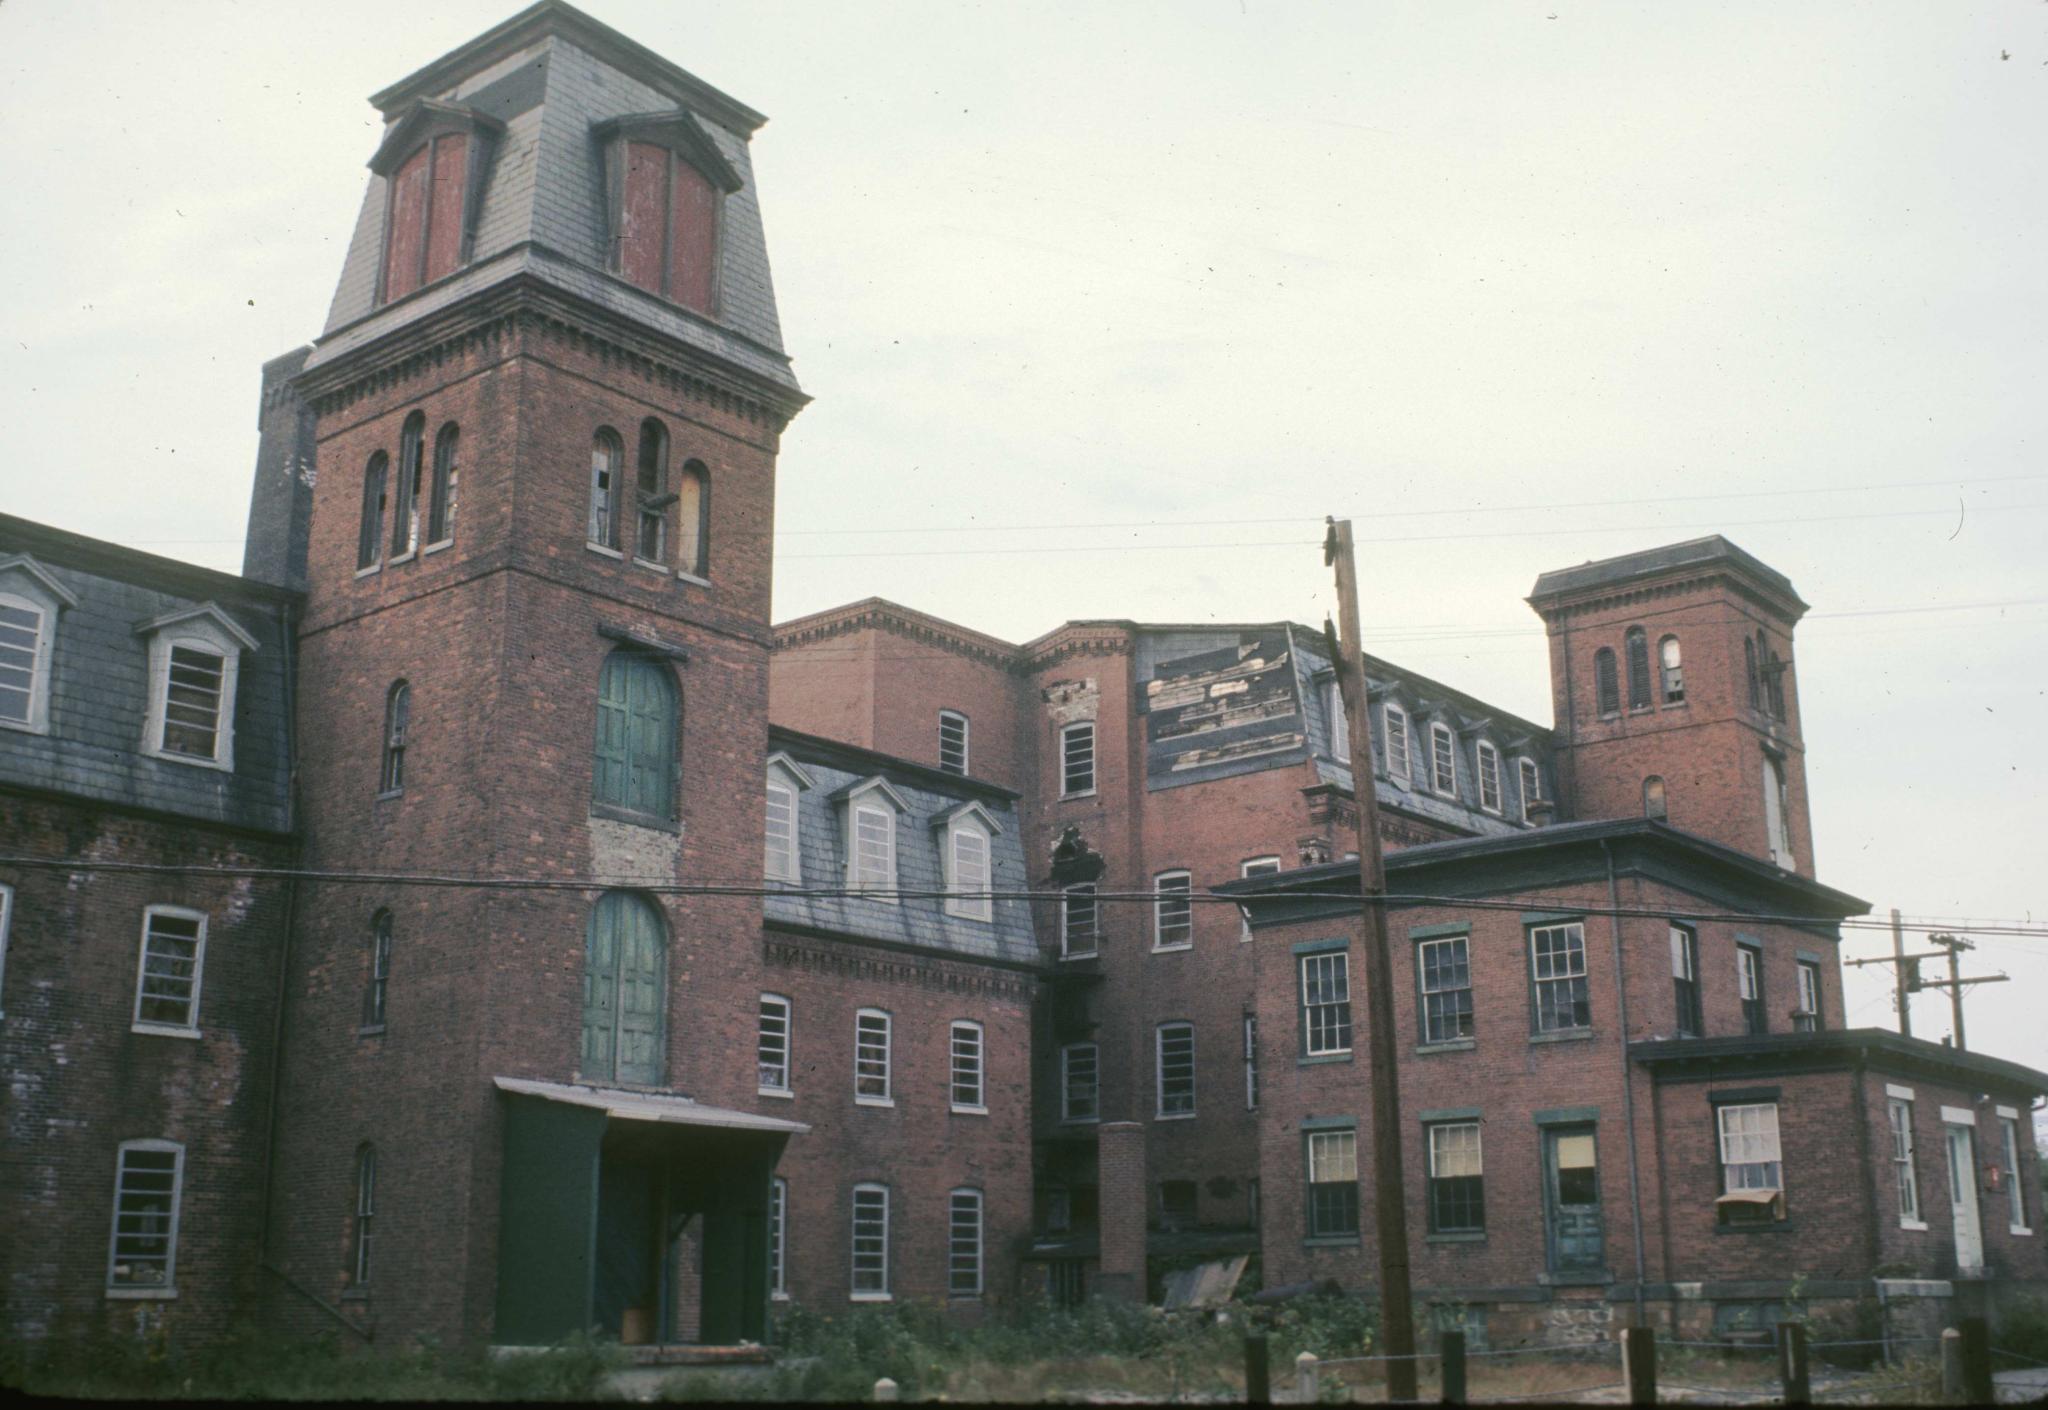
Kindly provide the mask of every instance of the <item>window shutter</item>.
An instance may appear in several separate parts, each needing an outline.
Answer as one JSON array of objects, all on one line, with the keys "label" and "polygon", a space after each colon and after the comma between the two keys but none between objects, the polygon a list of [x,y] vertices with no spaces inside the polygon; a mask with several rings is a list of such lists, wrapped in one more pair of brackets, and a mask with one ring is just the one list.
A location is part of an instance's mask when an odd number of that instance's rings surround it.
[{"label": "window shutter", "polygon": [[458,132],[434,139],[431,163],[431,189],[425,257],[425,279],[430,282],[454,272],[460,260],[467,179],[467,136]]},{"label": "window shutter", "polygon": [[648,660],[628,660],[628,717],[626,724],[628,779],[628,806],[637,811],[664,818],[673,816],[673,763],[676,751],[674,693],[662,666]]},{"label": "window shutter", "polygon": [[619,944],[617,909],[606,896],[593,908],[587,940],[584,992],[582,1074],[588,1080],[610,1080],[614,1071]]},{"label": "window shutter", "polygon": [[665,945],[660,922],[648,902],[637,897],[619,896],[610,898],[622,913],[619,928],[619,987],[617,1080],[652,1085],[661,1082],[665,979]]},{"label": "window shutter", "polygon": [[629,729],[628,695],[629,685],[629,658],[615,653],[605,661],[600,675],[594,766],[594,796],[597,802],[629,807],[627,742]]},{"label": "window shutter", "polygon": [[715,288],[716,221],[718,192],[708,178],[687,162],[675,161],[672,176],[671,246],[669,253],[669,297],[687,307],[703,313],[711,313]]}]

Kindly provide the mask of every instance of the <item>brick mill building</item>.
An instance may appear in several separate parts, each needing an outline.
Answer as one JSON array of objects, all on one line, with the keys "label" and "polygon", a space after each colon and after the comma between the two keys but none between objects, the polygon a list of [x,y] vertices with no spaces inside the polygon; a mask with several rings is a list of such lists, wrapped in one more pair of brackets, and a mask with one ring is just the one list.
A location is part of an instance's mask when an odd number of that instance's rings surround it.
[{"label": "brick mill building", "polygon": [[[782,348],[748,144],[762,116],[569,6],[546,0],[373,97],[386,122],[326,329],[265,368],[245,576],[213,573],[5,516],[0,530],[0,1329],[19,1340],[158,1328],[199,1340],[251,1319],[391,1344],[541,1344],[590,1326],[630,1341],[731,1343],[768,1337],[775,1305],[929,1300],[970,1318],[1023,1294],[1151,1296],[1168,1268],[1256,1253],[1268,1285],[1324,1277],[1372,1288],[1370,1110],[1361,1065],[1353,759],[1323,635],[1287,622],[1207,626],[1076,620],[1019,646],[877,599],[770,626],[776,452],[804,398]],[[1843,1026],[1838,923],[1867,907],[1815,879],[1792,639],[1804,606],[1784,576],[1716,537],[1544,575],[1529,601],[1550,627],[1555,724],[1534,723],[1389,662],[1368,659],[1373,780],[1388,846],[1409,1217],[1420,1293],[1495,1335],[1579,1339],[1619,1318],[1740,1320],[1787,1296],[1870,1298],[1882,1272],[1978,1294],[2047,1281],[2030,1113],[2048,1076],[1998,1059]]]}]

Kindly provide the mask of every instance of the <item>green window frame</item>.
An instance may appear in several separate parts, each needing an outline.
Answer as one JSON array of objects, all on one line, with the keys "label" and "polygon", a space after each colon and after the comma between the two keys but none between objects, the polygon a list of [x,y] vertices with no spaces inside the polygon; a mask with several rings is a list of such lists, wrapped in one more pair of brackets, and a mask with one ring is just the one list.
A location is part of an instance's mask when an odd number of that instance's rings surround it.
[{"label": "green window frame", "polygon": [[594,754],[594,805],[668,823],[676,819],[679,695],[672,668],[656,657],[622,648],[607,656],[600,673]]},{"label": "green window frame", "polygon": [[652,901],[635,893],[614,890],[601,896],[592,909],[587,931],[582,1028],[581,1076],[583,1080],[657,1086],[664,1080],[667,935],[662,915]]}]

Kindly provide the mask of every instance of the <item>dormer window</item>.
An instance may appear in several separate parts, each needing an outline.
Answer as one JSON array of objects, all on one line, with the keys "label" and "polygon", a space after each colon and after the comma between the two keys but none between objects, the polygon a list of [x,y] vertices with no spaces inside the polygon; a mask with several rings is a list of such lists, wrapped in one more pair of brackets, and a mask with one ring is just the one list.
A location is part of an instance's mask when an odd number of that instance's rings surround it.
[{"label": "dormer window", "polygon": [[897,900],[896,837],[898,817],[909,810],[906,799],[884,779],[876,776],[849,787],[838,796],[844,809],[845,871],[849,890],[874,893],[870,898],[894,904]]},{"label": "dormer window", "polygon": [[740,178],[704,127],[685,109],[623,116],[599,125],[596,133],[605,145],[611,269],[632,284],[702,314],[715,314],[718,294],[717,263],[723,197],[741,188]]},{"label": "dormer window", "polygon": [[487,162],[502,122],[456,103],[420,99],[392,124],[368,166],[385,180],[387,197],[382,260],[379,269],[377,303],[390,303],[455,272],[469,257]]},{"label": "dormer window", "polygon": [[0,726],[40,734],[48,731],[49,700],[57,622],[60,611],[76,605],[76,597],[27,554],[0,559]]},{"label": "dormer window", "polygon": [[993,919],[991,890],[993,836],[1001,832],[1001,825],[981,804],[970,802],[942,812],[933,821],[933,829],[940,834],[940,851],[948,897],[944,909],[949,916],[985,922]]},{"label": "dormer window", "polygon": [[767,879],[792,882],[801,881],[800,825],[799,794],[813,786],[811,777],[786,754],[779,752],[770,756],[767,765],[764,875]]},{"label": "dormer window", "polygon": [[257,640],[212,602],[137,624],[136,633],[150,638],[149,707],[142,752],[159,759],[232,771],[233,765],[233,721],[240,653],[256,649]]}]

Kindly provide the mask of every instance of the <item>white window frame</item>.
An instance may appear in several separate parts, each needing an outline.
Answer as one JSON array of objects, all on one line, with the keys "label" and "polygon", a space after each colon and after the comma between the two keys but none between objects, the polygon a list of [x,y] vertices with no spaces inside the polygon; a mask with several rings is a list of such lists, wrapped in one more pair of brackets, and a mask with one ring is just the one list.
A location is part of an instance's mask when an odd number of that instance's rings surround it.
[{"label": "white window frame", "polygon": [[1257,1014],[1246,1010],[1242,1015],[1243,1057],[1245,1073],[1245,1103],[1247,1111],[1257,1111],[1260,1104],[1260,1086],[1258,1062]]},{"label": "white window frame", "polygon": [[[1247,878],[1263,875],[1275,874],[1283,870],[1281,860],[1276,854],[1246,859],[1240,865],[1240,878]],[[1241,918],[1240,942],[1249,943],[1253,938],[1248,909],[1240,906]]]},{"label": "white window frame", "polygon": [[[175,1274],[182,1199],[182,1181],[185,1147],[180,1143],[159,1139],[141,1139],[122,1142],[117,1150],[116,1175],[107,1253],[105,1295],[110,1299],[172,1299],[178,1297]],[[173,1153],[170,1207],[161,1281],[153,1282],[124,1281],[118,1278],[122,1212],[123,1185],[128,1172],[129,1153]]]},{"label": "white window frame", "polygon": [[[1155,1119],[1164,1120],[1193,1119],[1197,1114],[1195,1024],[1184,1020],[1160,1022],[1155,1028]],[[1167,1099],[1166,1047],[1168,1030],[1185,1030],[1187,1038],[1185,1106],[1169,1110]]]},{"label": "white window frame", "polygon": [[1899,1202],[1898,1225],[1903,1230],[1926,1232],[1929,1227],[1922,1217],[1918,1187],[1914,1122],[1915,1106],[1912,1089],[1887,1084],[1887,1114],[1891,1143],[1891,1160]]},{"label": "white window frame", "polygon": [[[1071,1124],[1094,1124],[1100,1121],[1100,1062],[1098,1045],[1092,1041],[1062,1045],[1060,1052],[1060,1082],[1061,1122]],[[1074,1099],[1076,1058],[1085,1050],[1087,1074],[1088,1113],[1076,1115]]]},{"label": "white window frame", "polygon": [[[1063,726],[1060,732],[1060,744],[1059,765],[1061,773],[1060,797],[1066,799],[1093,796],[1097,791],[1099,780],[1098,739],[1095,720],[1073,722]],[[1084,730],[1086,735],[1088,762],[1087,787],[1075,789],[1070,786],[1072,775],[1070,760],[1074,742]]]},{"label": "white window frame", "polygon": [[[986,1032],[984,1025],[975,1020],[957,1019],[949,1024],[949,1083],[948,1090],[950,1110],[957,1114],[987,1115],[989,1109],[987,1105]],[[972,1100],[962,1101],[963,1089],[971,1087]],[[970,1039],[969,1045],[963,1046],[963,1037]]]},{"label": "white window frame", "polygon": [[[855,1047],[855,1100],[857,1105],[894,1107],[892,1076],[893,1019],[888,1011],[875,1008],[860,1008],[856,1014]],[[876,1027],[866,1021],[879,1019],[879,1073],[861,1071],[863,1063],[875,1064],[876,1043],[871,1039]],[[880,1080],[880,1092],[862,1092],[862,1082],[878,1075]]]},{"label": "white window frame", "polygon": [[[792,1097],[793,1021],[793,1004],[787,996],[764,991],[759,998],[757,1014],[757,1090],[759,1095],[782,1098]],[[779,1075],[772,1075],[768,1054],[772,1037],[780,1046]],[[771,1022],[780,1024],[779,1036],[771,1032]],[[771,1007],[779,1008],[779,1013],[770,1014]]]},{"label": "white window frame", "polygon": [[[801,879],[798,845],[798,793],[794,786],[771,776],[765,786],[764,874],[766,879],[795,882]],[[775,808],[778,794],[785,800],[786,822],[779,839],[775,819]],[[778,839],[783,841],[782,856],[778,858]]]},{"label": "white window frame", "polygon": [[1405,710],[1390,701],[1382,706],[1383,726],[1386,742],[1386,770],[1389,778],[1405,786],[1412,780],[1412,733],[1408,716]]},{"label": "white window frame", "polygon": [[[1152,949],[1155,953],[1187,950],[1193,948],[1194,938],[1191,873],[1185,869],[1174,869],[1157,873],[1153,880],[1154,902],[1154,929]],[[1184,938],[1168,940],[1169,929],[1184,930]],[[1169,912],[1178,912],[1180,920],[1169,923]]]},{"label": "white window frame", "polygon": [[[208,918],[205,912],[175,905],[153,904],[145,907],[139,946],[134,1000],[131,1013],[131,1032],[197,1039],[200,1035],[199,1018],[203,987]],[[149,976],[149,948],[153,921],[160,916],[197,922],[197,930],[186,1022],[181,1024],[143,1019],[142,1014],[146,983]]]},{"label": "white window frame", "polygon": [[76,606],[77,598],[30,556],[18,553],[0,560],[0,606],[10,606],[35,612],[38,618],[29,671],[28,716],[23,720],[0,720],[0,727],[39,735],[48,733],[50,699],[59,616],[64,609]]},{"label": "white window frame", "polygon": [[1330,746],[1330,757],[1337,762],[1348,766],[1351,760],[1349,720],[1343,701],[1340,681],[1334,677],[1323,684],[1324,700]]},{"label": "white window frame", "polygon": [[1993,1113],[2000,1124],[2007,1166],[2005,1183],[2009,1201],[2008,1232],[2016,1236],[2031,1236],[2034,1232],[2028,1221],[2025,1201],[2026,1187],[2022,1177],[2023,1159],[2020,1143],[2020,1113],[2016,1107],[1996,1106]]},{"label": "white window frame", "polygon": [[[1099,955],[1101,915],[1096,883],[1090,882],[1072,884],[1062,888],[1059,925],[1060,957],[1063,961],[1095,958]],[[1074,949],[1073,927],[1072,923],[1075,898],[1086,896],[1089,921],[1086,949]]]},{"label": "white window frame", "polygon": [[1795,963],[1796,984],[1800,1007],[1795,1019],[1795,1031],[1819,1031],[1824,1027],[1822,981],[1819,962],[1800,960]]},{"label": "white window frame", "polygon": [[[879,1182],[860,1182],[853,1187],[850,1225],[850,1301],[891,1301],[889,1241],[891,1217],[891,1194],[889,1185]],[[880,1197],[867,1201],[869,1212],[865,1219],[871,1226],[878,1222],[880,1228],[867,1234],[866,1239],[879,1241],[879,1248],[871,1252],[874,1286],[862,1288],[863,1195]]]},{"label": "white window frame", "polygon": [[768,1218],[769,1251],[768,1256],[769,1293],[771,1300],[786,1301],[789,1297],[787,1284],[788,1194],[788,1180],[784,1177],[774,1175],[771,1179]]},{"label": "white window frame", "polygon": [[[896,843],[896,811],[885,804],[854,801],[849,809],[847,869],[849,889],[862,893],[865,899],[895,904],[898,898],[892,894],[897,888]],[[880,819],[882,830],[876,835],[884,839],[883,856],[879,865],[870,865],[862,850],[862,821],[866,818]]]},{"label": "white window frame", "polygon": [[1770,861],[1781,868],[1790,869],[1794,862],[1789,829],[1789,796],[1787,778],[1783,763],[1767,751],[1763,754],[1762,777],[1764,796],[1767,853]]},{"label": "white window frame", "polygon": [[[948,1193],[948,1296],[956,1298],[980,1298],[984,1292],[985,1200],[982,1190],[972,1187],[957,1187]],[[971,1209],[971,1236],[963,1255],[963,1209]],[[961,1276],[964,1269],[969,1274],[964,1287]]]},{"label": "white window frame", "polygon": [[[1455,732],[1441,721],[1431,721],[1428,732],[1430,752],[1429,763],[1430,786],[1434,793],[1454,799],[1458,797],[1457,770],[1457,748]],[[1438,747],[1440,739],[1443,743],[1441,754]],[[1447,760],[1448,770],[1440,766]]]},{"label": "white window frame", "polygon": [[[149,635],[149,684],[148,707],[141,753],[168,762],[232,772],[234,767],[234,724],[238,694],[239,662],[243,651],[255,649],[255,640],[228,619],[213,603],[137,628]],[[182,649],[219,657],[222,664],[212,756],[169,751],[164,746],[173,651]]]},{"label": "white window frame", "polygon": [[5,1017],[5,973],[12,919],[14,912],[14,890],[10,885],[0,884],[0,1019]]},{"label": "white window frame", "polygon": [[[1784,1190],[1782,1146],[1777,1101],[1753,1103],[1729,1103],[1716,1106],[1717,1142],[1725,1193],[1747,1190],[1773,1190],[1782,1196]],[[1755,1131],[1730,1131],[1730,1118],[1733,1113],[1768,1113],[1768,1130],[1761,1121]],[[1767,1180],[1774,1165],[1777,1171],[1777,1183],[1753,1182],[1748,1175],[1737,1177],[1736,1171],[1758,1170],[1758,1180]],[[1759,1158],[1744,1160],[1731,1159],[1736,1155],[1754,1155]]]},{"label": "white window frame", "polygon": [[[1322,1227],[1319,1221],[1315,1192],[1318,1185],[1349,1186],[1356,1192],[1358,1184],[1357,1132],[1354,1126],[1306,1131],[1303,1144],[1305,1173],[1304,1228],[1309,1239],[1357,1239],[1362,1225],[1362,1194],[1355,1194],[1350,1207],[1353,1226],[1350,1230],[1333,1230]],[[1334,1175],[1330,1166],[1338,1167]],[[1326,1174],[1333,1178],[1318,1179]]]},{"label": "white window frame", "polygon": [[[1529,926],[1527,931],[1532,993],[1535,1010],[1535,1029],[1537,1033],[1590,1032],[1592,1028],[1590,996],[1590,967],[1582,921],[1567,921]],[[1551,1024],[1548,1020],[1556,1005],[1546,1007],[1542,997],[1544,985],[1570,985],[1575,981],[1586,990],[1587,1022]],[[1575,969],[1572,951],[1552,951],[1553,972],[1547,975],[1541,972],[1537,943],[1537,937],[1555,931],[1576,932]],[[1565,956],[1562,968],[1557,964],[1559,955]]]},{"label": "white window frame", "polygon": [[[1303,1050],[1304,1057],[1348,1056],[1352,1051],[1353,1024],[1348,971],[1348,950],[1333,950],[1298,955],[1297,962]],[[1312,993],[1322,993],[1325,997],[1312,1001]],[[1341,1043],[1335,1036],[1341,1031]]]},{"label": "white window frame", "polygon": [[1504,809],[1502,769],[1500,751],[1491,741],[1482,739],[1476,743],[1476,762],[1478,774],[1479,799],[1481,811],[1500,816]]},{"label": "white window frame", "polygon": [[1526,756],[1517,756],[1516,761],[1518,782],[1521,793],[1521,820],[1525,823],[1531,822],[1530,811],[1531,805],[1542,801],[1540,770],[1534,760]]},{"label": "white window frame", "polygon": [[[965,713],[949,709],[942,709],[938,712],[939,734],[939,770],[958,776],[968,776],[970,769],[970,719]],[[948,724],[957,724],[959,764],[957,768],[947,764]]]},{"label": "white window frame", "polygon": [[[948,825],[944,859],[948,895],[944,909],[948,916],[989,923],[993,918],[992,880],[993,864],[992,838],[988,829],[975,822],[960,817]],[[963,848],[970,853],[976,843],[980,850],[978,872],[973,856],[963,856]]]}]

